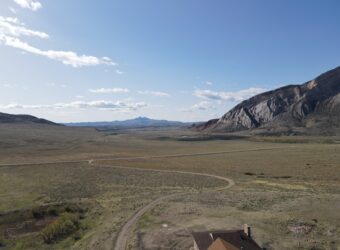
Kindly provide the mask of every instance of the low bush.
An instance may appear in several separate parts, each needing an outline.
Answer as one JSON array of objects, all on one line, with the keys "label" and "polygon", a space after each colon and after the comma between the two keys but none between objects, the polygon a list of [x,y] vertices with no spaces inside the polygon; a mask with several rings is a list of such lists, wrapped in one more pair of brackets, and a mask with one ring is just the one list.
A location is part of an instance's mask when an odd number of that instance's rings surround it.
[{"label": "low bush", "polygon": [[46,227],[41,231],[41,235],[45,243],[49,244],[65,237],[66,237],[75,232],[79,229],[80,225],[79,218],[77,215],[70,214],[68,213],[64,213],[55,221]]},{"label": "low bush", "polygon": [[73,235],[73,239],[76,241],[80,240],[82,236],[82,232],[78,231]]},{"label": "low bush", "polygon": [[250,176],[256,175],[254,173],[250,172],[246,172],[243,174]]},{"label": "low bush", "polygon": [[3,239],[0,235],[0,247],[4,247],[5,246],[5,242],[4,237]]},{"label": "low bush", "polygon": [[44,208],[40,207],[32,209],[32,214],[33,218],[38,219],[42,219],[46,214],[46,210]]},{"label": "low bush", "polygon": [[60,212],[55,208],[52,207],[47,209],[47,214],[50,216],[58,216]]}]

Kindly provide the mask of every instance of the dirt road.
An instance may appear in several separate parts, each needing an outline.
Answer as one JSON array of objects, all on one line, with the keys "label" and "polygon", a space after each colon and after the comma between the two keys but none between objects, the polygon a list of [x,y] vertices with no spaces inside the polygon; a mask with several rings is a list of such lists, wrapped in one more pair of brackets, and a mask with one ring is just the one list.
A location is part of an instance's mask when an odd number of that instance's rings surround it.
[{"label": "dirt road", "polygon": [[[164,200],[185,195],[190,193],[178,193],[165,196],[159,198],[153,201],[141,208],[131,217],[128,220],[121,229],[116,239],[115,244],[113,250],[125,250],[127,247],[127,243],[131,232],[135,223],[139,220],[142,215],[160,203]],[[227,185],[216,189],[213,191],[219,191],[227,189],[235,185],[235,182],[231,179],[225,177],[208,174],[191,172],[181,171],[164,170],[148,169],[135,168],[123,167],[118,168],[136,169],[134,170],[144,171],[163,172],[170,173],[174,173],[194,175],[204,176],[218,179],[227,182]],[[114,165],[110,167],[115,167]]]},{"label": "dirt road", "polygon": [[36,165],[47,165],[58,164],[81,163],[92,163],[95,161],[106,161],[123,160],[127,160],[150,159],[172,158],[189,157],[195,157],[213,155],[220,155],[225,154],[245,152],[262,151],[268,151],[272,150],[281,149],[294,148],[294,146],[290,146],[288,147],[279,147],[261,148],[257,148],[241,150],[220,151],[216,152],[208,152],[194,153],[178,154],[168,155],[146,156],[126,157],[104,158],[98,158],[78,160],[53,161],[41,162],[19,163],[4,163],[0,164],[0,168],[3,167],[29,166]]},{"label": "dirt road", "polygon": [[197,157],[202,156],[217,155],[235,153],[242,152],[263,151],[279,149],[294,148],[294,146],[290,146],[288,147],[280,147],[260,148],[256,148],[240,150],[219,151],[215,152],[206,152],[194,153],[174,154],[170,155],[148,156],[127,157],[107,158],[95,159],[93,160],[102,161],[123,160],[153,159],[164,158],[170,158],[191,157]]},{"label": "dirt road", "polygon": [[[71,163],[87,163],[90,165],[102,166],[118,168],[123,168],[134,169],[140,171],[150,171],[172,173],[186,174],[204,176],[226,181],[228,184],[225,186],[216,189],[213,191],[219,191],[227,189],[235,185],[234,181],[228,178],[220,176],[209,174],[191,172],[166,170],[149,169],[133,168],[120,166],[116,166],[97,164],[101,162],[119,160],[127,160],[150,159],[172,158],[187,157],[195,157],[211,155],[219,155],[226,154],[243,152],[266,151],[290,148],[295,148],[291,146],[289,147],[280,147],[260,148],[256,148],[241,150],[236,150],[213,152],[189,153],[183,154],[179,154],[151,156],[122,157],[110,158],[96,158],[84,160],[56,161],[45,162],[31,163],[22,163],[0,164],[0,168],[7,167],[31,166],[38,165],[64,164]],[[161,202],[166,199],[177,197],[182,195],[189,194],[188,192],[184,193],[178,193],[165,196],[159,198],[153,201],[140,209],[130,218],[128,220],[121,229],[115,241],[114,250],[125,250],[127,246],[127,242],[132,229],[134,225],[139,219],[142,215]]]}]

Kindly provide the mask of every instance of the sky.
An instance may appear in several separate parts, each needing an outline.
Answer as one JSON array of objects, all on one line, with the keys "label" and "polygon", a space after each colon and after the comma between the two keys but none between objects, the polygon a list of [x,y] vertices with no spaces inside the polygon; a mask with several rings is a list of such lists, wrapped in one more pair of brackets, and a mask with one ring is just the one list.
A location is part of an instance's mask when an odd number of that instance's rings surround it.
[{"label": "sky", "polygon": [[340,0],[287,0],[283,1],[265,0],[112,0],[91,1],[87,0],[0,0],[0,112],[19,114],[30,114],[57,122],[73,122],[121,120],[142,116],[158,119],[186,121],[203,121],[221,116],[238,103],[256,94],[288,84],[300,84],[312,79],[324,72],[340,65]]}]

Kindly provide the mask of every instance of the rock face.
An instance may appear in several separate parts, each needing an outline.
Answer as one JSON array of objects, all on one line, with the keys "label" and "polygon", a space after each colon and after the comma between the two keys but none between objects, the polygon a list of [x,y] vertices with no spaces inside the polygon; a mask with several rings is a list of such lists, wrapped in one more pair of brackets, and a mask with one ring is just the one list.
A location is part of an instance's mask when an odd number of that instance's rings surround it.
[{"label": "rock face", "polygon": [[290,85],[271,91],[260,94],[242,102],[232,109],[222,117],[220,119],[212,120],[198,126],[197,129],[202,130],[224,131],[229,132],[260,128],[265,128],[270,130],[291,129],[298,128],[314,130],[317,129],[327,131],[334,128],[339,128],[340,122],[340,66],[319,76],[313,80],[300,85]]},{"label": "rock face", "polygon": [[27,115],[16,115],[4,113],[0,113],[0,124],[3,123],[14,123],[19,124],[17,123],[26,124],[42,124],[57,125],[57,124],[47,120],[38,118],[33,116]]}]

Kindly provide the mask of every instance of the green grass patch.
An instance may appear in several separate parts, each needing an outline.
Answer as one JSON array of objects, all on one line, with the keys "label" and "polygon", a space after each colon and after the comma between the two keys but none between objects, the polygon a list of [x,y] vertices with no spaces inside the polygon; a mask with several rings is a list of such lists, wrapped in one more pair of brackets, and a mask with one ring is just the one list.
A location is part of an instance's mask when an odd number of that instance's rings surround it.
[{"label": "green grass patch", "polygon": [[152,224],[153,224],[154,220],[151,216],[152,215],[150,215],[146,213],[146,214],[143,215],[138,222],[138,226],[139,228],[143,228],[147,227]]}]

